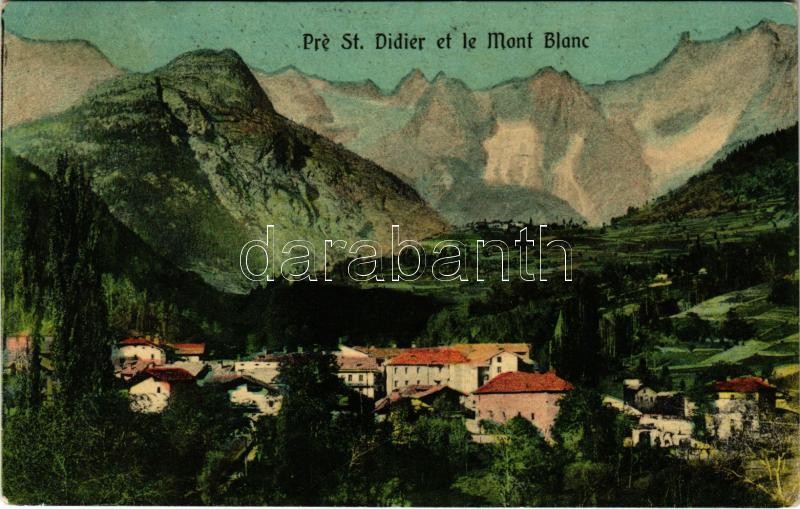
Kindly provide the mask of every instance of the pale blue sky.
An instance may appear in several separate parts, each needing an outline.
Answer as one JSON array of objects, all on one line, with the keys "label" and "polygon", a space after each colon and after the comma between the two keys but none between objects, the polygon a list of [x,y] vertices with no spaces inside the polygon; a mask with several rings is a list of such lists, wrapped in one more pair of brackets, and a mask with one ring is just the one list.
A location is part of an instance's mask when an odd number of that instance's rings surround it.
[{"label": "pale blue sky", "polygon": [[[135,71],[146,71],[164,64],[182,52],[200,48],[234,48],[249,65],[270,71],[289,65],[332,80],[361,80],[369,78],[385,89],[391,89],[410,69],[419,68],[430,78],[440,71],[461,79],[473,87],[486,87],[513,77],[526,76],[547,65],[567,71],[586,84],[624,78],[651,68],[668,54],[685,30],[696,40],[719,38],[737,27],[747,28],[765,19],[796,25],[795,5],[778,2],[718,2],[510,3],[381,3],[207,3],[29,2],[10,1],[3,15],[6,28],[16,34],[37,39],[85,39],[96,45],[117,65]],[[451,31],[457,39],[463,31],[478,36],[479,45],[484,45],[487,31],[503,31],[511,35],[532,33],[540,40],[544,31],[589,35],[590,49],[547,50],[540,48],[500,52],[483,49],[471,51],[436,49],[434,39]],[[338,49],[315,53],[300,49],[303,32],[325,33],[337,39],[345,32],[360,32],[368,48],[357,52]],[[372,49],[374,33],[403,31],[428,36],[426,51],[383,51]]]}]

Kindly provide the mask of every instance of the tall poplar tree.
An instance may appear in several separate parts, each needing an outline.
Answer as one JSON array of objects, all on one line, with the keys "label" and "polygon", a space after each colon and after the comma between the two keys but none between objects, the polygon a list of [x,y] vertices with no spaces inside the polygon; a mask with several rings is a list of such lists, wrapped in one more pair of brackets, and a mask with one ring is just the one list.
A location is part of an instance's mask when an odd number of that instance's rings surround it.
[{"label": "tall poplar tree", "polygon": [[23,212],[23,219],[24,229],[21,247],[20,268],[20,295],[23,305],[31,314],[31,329],[27,349],[28,364],[26,374],[24,392],[24,400],[28,408],[36,409],[41,402],[42,388],[41,365],[41,329],[46,309],[45,304],[46,280],[46,248],[40,231],[45,225],[38,204],[29,198]]},{"label": "tall poplar tree", "polygon": [[52,279],[51,291],[54,316],[54,333],[53,352],[55,375],[61,399],[68,404],[85,395],[100,393],[112,383],[112,373],[110,367],[111,344],[108,332],[107,315],[100,274],[96,263],[100,204],[92,192],[91,183],[82,166],[64,155],[58,159],[52,200],[53,210],[49,239],[49,273]]}]

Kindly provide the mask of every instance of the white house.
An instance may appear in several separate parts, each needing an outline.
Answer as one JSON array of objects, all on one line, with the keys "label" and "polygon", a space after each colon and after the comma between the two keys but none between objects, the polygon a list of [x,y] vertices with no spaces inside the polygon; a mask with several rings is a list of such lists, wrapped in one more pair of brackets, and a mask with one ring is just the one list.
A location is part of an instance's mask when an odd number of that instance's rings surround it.
[{"label": "white house", "polygon": [[624,403],[632,406],[643,412],[647,412],[651,410],[655,407],[658,393],[653,389],[647,386],[639,379],[625,379],[623,382],[623,397]]},{"label": "white house", "polygon": [[363,395],[374,400],[377,393],[383,393],[381,371],[376,360],[366,355],[354,356],[337,355],[338,373],[338,377],[349,387]]},{"label": "white house", "polygon": [[686,419],[674,416],[657,414],[643,414],[639,419],[638,424],[632,429],[632,445],[636,446],[642,441],[653,447],[676,447],[681,445],[690,446],[692,442],[692,437],[693,423]]},{"label": "white house", "polygon": [[524,365],[533,365],[530,355],[530,345],[522,343],[463,343],[448,346],[459,352],[467,358],[469,362],[455,370],[453,383],[453,387],[468,394],[474,391],[501,373],[520,371]]},{"label": "white house", "polygon": [[[385,364],[386,376],[386,391],[390,392],[410,385],[446,385],[462,393],[469,395],[495,377],[503,373],[520,371],[523,364],[531,364],[528,345],[519,343],[478,343],[474,344],[458,344],[434,348],[414,348],[406,349]],[[469,408],[474,408],[472,398],[468,395],[463,403]]]},{"label": "white house", "polygon": [[147,369],[137,375],[132,379],[129,389],[130,406],[133,411],[148,413],[155,413],[163,411],[168,405],[169,399],[180,385],[194,383],[195,379],[189,372],[181,368],[156,367]]},{"label": "white house", "polygon": [[738,432],[754,433],[759,431],[762,417],[774,411],[776,400],[776,387],[769,384],[768,380],[758,377],[750,376],[715,382],[713,389],[716,397],[711,415],[710,430],[711,434],[722,440],[728,440]]},{"label": "white house", "polygon": [[123,362],[123,360],[128,361],[135,359],[141,361],[151,363],[156,366],[166,364],[166,354],[164,348],[148,340],[140,338],[128,338],[120,342],[112,352],[112,359],[115,365]]},{"label": "white house", "polygon": [[252,360],[235,361],[233,365],[233,372],[238,376],[246,375],[254,377],[265,383],[273,383],[278,376],[281,364],[285,361],[290,354],[264,354],[256,357]]},{"label": "white house", "polygon": [[229,388],[228,392],[230,400],[233,405],[247,407],[253,410],[248,414],[255,420],[263,415],[275,415],[280,411],[282,400],[282,396],[275,386],[265,383],[258,379],[245,375],[226,383],[225,386]]},{"label": "white house", "polygon": [[641,411],[630,405],[626,403],[621,399],[608,395],[603,396],[603,404],[608,407],[612,408],[618,412],[623,413],[629,416],[637,418],[641,417],[643,414]]},{"label": "white house", "polygon": [[387,387],[387,392],[399,389],[405,386],[412,386],[451,385],[451,379],[455,378],[453,373],[455,365],[468,363],[469,361],[464,355],[450,348],[410,348],[385,363]]}]

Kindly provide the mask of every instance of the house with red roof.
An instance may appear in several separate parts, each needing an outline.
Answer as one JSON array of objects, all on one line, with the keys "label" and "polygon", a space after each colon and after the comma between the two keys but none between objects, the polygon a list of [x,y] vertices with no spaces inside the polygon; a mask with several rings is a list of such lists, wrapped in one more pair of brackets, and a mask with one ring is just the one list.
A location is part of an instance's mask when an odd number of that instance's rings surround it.
[{"label": "house with red roof", "polygon": [[762,400],[769,406],[774,406],[774,397],[776,393],[776,387],[769,384],[767,380],[760,377],[752,376],[746,376],[715,382],[713,387],[718,399],[748,399],[757,401]]},{"label": "house with red roof", "polygon": [[[386,387],[387,392],[411,385],[447,385],[460,392],[468,395],[501,373],[518,371],[532,365],[528,345],[516,343],[478,343],[474,344],[458,344],[442,347],[405,349],[385,363]],[[471,397],[467,397],[464,402],[468,407],[473,408]]]},{"label": "house with red roof", "polygon": [[760,428],[760,421],[765,415],[774,411],[776,400],[776,387],[769,384],[768,380],[753,376],[747,376],[714,382],[713,389],[715,399],[709,426],[711,434],[722,440],[727,440],[736,432],[757,432]]},{"label": "house with red roof", "polygon": [[572,384],[556,375],[553,371],[542,373],[516,371],[501,373],[473,392],[475,403],[477,424],[484,420],[503,423],[515,417],[521,417],[533,423],[547,440],[551,439],[551,430],[559,411],[559,401],[570,391],[574,389]]},{"label": "house with red roof", "polygon": [[167,406],[171,396],[182,387],[190,386],[195,384],[195,377],[185,369],[173,367],[151,367],[135,375],[130,381],[129,394],[131,409],[138,412],[149,413],[155,413],[163,411]]},{"label": "house with red roof", "polygon": [[417,386],[448,385],[459,390],[453,383],[457,377],[456,366],[469,364],[468,358],[456,350],[448,348],[409,348],[385,363],[387,388],[388,392],[407,386],[415,385]]},{"label": "house with red roof", "polygon": [[443,398],[454,404],[460,404],[460,401],[464,394],[445,385],[434,385],[430,386],[422,385],[410,385],[392,391],[386,396],[376,401],[374,411],[378,415],[388,414],[392,408],[402,404],[407,404],[414,411],[426,410],[427,411],[431,410],[436,399]]},{"label": "house with red roof", "polygon": [[167,357],[165,349],[160,345],[146,338],[136,337],[131,337],[121,341],[112,349],[111,360],[114,368],[115,376],[127,381],[149,368],[165,365]]},{"label": "house with red roof", "polygon": [[[3,368],[18,371],[23,371],[27,369],[32,341],[31,336],[27,333],[18,334],[6,337],[3,352]],[[41,339],[40,346],[40,353],[43,359],[49,359],[53,340],[53,336],[46,336]]]},{"label": "house with red roof", "polygon": [[175,357],[180,361],[193,362],[200,362],[205,354],[205,350],[206,346],[205,343],[172,343],[170,345],[174,352]]}]

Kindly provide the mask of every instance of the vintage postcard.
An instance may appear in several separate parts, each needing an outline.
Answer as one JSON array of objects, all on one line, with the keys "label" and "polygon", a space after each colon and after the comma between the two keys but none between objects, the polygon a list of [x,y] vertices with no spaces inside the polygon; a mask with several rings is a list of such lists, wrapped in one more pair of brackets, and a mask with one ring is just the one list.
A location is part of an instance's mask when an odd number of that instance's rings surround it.
[{"label": "vintage postcard", "polygon": [[800,504],[800,348],[798,286],[798,44],[796,4],[783,2],[83,2],[10,0],[2,5],[2,502],[15,505],[308,506],[545,506],[779,507]]}]

